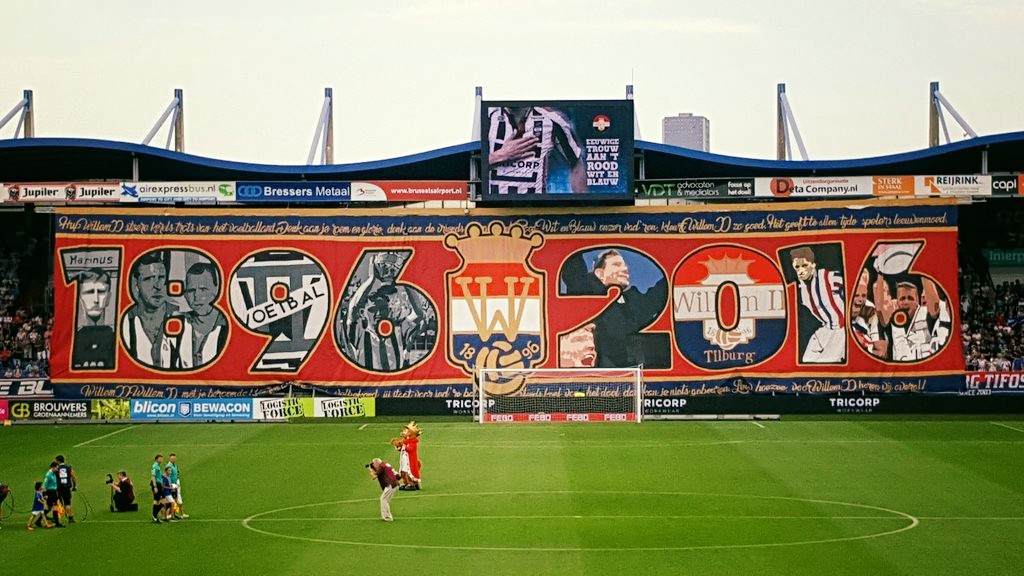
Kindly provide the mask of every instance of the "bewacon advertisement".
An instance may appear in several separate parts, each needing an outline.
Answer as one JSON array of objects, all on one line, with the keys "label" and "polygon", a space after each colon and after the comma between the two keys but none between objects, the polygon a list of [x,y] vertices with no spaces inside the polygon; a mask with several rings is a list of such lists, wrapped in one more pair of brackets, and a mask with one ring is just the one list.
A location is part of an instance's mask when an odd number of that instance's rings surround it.
[{"label": "bewacon advertisement", "polygon": [[649,397],[685,397],[748,394],[918,393],[955,394],[965,387],[958,317],[956,204],[951,200],[930,201],[866,200],[854,204],[818,202],[767,208],[749,206],[580,209],[439,211],[247,211],[218,209],[61,208],[56,215],[55,312],[51,365],[55,395],[62,398],[190,399],[276,395],[294,385],[315,389],[318,395],[398,399],[473,397],[473,375],[478,368],[611,367],[642,365]]},{"label": "bewacon advertisement", "polygon": [[179,421],[282,421],[293,418],[367,418],[376,416],[376,399],[372,397],[351,398],[347,397],[278,397],[273,398],[132,399],[18,400],[0,400],[0,421],[77,421],[94,420],[113,421],[136,420],[156,422]]}]

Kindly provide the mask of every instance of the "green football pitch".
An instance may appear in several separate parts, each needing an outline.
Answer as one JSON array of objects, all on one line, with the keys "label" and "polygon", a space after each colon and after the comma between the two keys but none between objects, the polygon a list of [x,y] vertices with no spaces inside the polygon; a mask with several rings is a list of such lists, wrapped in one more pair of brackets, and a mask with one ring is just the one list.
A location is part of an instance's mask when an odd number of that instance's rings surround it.
[{"label": "green football pitch", "polygon": [[[402,422],[337,423],[124,425],[22,425],[0,428],[0,481],[11,485],[0,536],[0,574],[27,574],[56,570],[69,574],[348,574],[388,572],[407,574],[817,574],[1024,574],[1024,421],[1003,418],[996,420],[812,420],[483,425],[467,422],[421,422],[422,491],[397,493],[392,504],[394,523],[381,522],[378,511],[379,489],[363,465],[375,455],[398,464],[388,440],[399,433]],[[65,455],[80,479],[73,505],[77,523],[66,529],[25,531],[33,486],[58,452]],[[157,453],[177,452],[188,520],[158,525],[150,523],[149,466]],[[125,468],[135,481],[141,511],[127,514],[111,514],[105,475]]]}]

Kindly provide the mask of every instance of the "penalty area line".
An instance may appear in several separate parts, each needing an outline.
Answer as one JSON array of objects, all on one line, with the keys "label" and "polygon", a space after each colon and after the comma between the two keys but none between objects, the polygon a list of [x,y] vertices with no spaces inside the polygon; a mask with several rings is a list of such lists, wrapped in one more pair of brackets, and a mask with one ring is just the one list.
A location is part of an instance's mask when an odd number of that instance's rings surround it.
[{"label": "penalty area line", "polygon": [[107,438],[114,435],[121,433],[139,426],[139,424],[135,424],[98,437],[82,442],[74,446],[74,448],[78,448],[89,444],[96,441]]},{"label": "penalty area line", "polygon": [[1012,430],[1018,432],[1024,433],[1024,429],[1018,428],[997,422],[990,422],[990,425],[991,424]]}]

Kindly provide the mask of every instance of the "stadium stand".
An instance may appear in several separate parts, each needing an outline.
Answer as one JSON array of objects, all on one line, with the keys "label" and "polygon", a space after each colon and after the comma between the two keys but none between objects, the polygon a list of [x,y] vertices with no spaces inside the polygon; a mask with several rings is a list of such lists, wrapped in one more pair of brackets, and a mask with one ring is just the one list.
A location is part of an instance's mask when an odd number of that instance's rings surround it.
[{"label": "stadium stand", "polygon": [[5,378],[35,378],[48,376],[49,364],[50,335],[52,330],[52,233],[49,215],[25,212],[5,215],[0,231],[0,373]]},{"label": "stadium stand", "polygon": [[1024,285],[1011,268],[995,277],[983,250],[1011,251],[1024,249],[1024,236],[1018,223],[1024,214],[1014,200],[970,206],[961,211],[959,260],[961,305],[960,314],[966,371],[1019,371],[1024,369]]}]

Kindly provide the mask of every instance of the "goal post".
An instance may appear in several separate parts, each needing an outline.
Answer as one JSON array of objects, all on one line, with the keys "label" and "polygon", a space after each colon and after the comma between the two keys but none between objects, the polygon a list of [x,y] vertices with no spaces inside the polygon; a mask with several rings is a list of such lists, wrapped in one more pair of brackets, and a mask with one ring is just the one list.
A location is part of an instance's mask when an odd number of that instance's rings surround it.
[{"label": "goal post", "polygon": [[475,373],[478,398],[476,419],[481,423],[490,422],[636,422],[642,421],[643,377],[642,366],[622,368],[482,368]]}]

